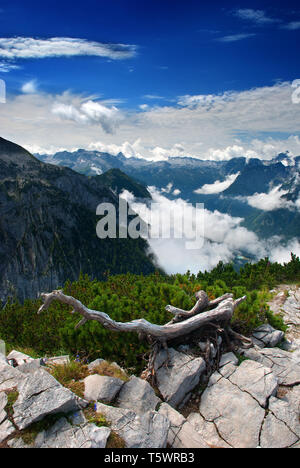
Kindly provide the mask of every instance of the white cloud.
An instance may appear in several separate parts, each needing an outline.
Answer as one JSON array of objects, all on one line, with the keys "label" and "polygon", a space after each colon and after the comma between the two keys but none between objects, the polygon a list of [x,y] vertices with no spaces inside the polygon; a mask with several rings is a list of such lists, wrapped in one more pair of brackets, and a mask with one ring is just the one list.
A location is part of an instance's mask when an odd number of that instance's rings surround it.
[{"label": "white cloud", "polygon": [[245,8],[247,9],[241,9],[235,10],[234,15],[244,20],[249,20],[247,21],[253,22],[259,25],[263,25],[272,23],[276,23],[281,22],[281,20],[269,17],[266,14],[263,10],[257,10],[251,9]]},{"label": "white cloud", "polygon": [[10,62],[0,62],[0,73],[9,73],[10,71],[20,69],[20,67]]},{"label": "white cloud", "polygon": [[141,145],[141,141],[142,140],[138,139],[132,144],[127,141],[120,145],[112,144],[107,144],[100,142],[96,142],[88,144],[88,149],[93,151],[106,152],[113,155],[117,155],[121,153],[126,157],[131,157],[142,158],[141,150],[143,152],[143,148]]},{"label": "white cloud", "polygon": [[[187,202],[179,198],[175,200],[169,200],[158,190],[154,187],[148,187],[155,204],[159,204],[159,210],[151,211],[149,206],[142,203],[137,203],[133,195],[127,192],[122,195],[128,202],[134,211],[149,224],[155,228],[160,223],[160,219],[168,219],[170,211],[174,214],[174,229],[172,238],[160,239],[150,238],[149,241],[151,249],[159,260],[160,264],[168,274],[183,273],[189,270],[195,274],[199,271],[210,270],[217,265],[219,261],[230,262],[240,253],[258,259],[268,256],[274,261],[288,261],[292,250],[299,255],[300,251],[300,244],[298,240],[292,240],[288,245],[284,245],[281,238],[277,236],[261,242],[256,234],[241,226],[242,218],[235,218],[217,211],[212,212],[204,208],[203,215],[204,230],[202,236],[199,240],[199,248],[191,250],[186,248],[187,237],[175,238],[180,233],[181,215],[184,208],[188,206]],[[189,222],[193,223],[195,212],[191,209]]]},{"label": "white cloud", "polygon": [[65,120],[75,121],[77,123],[85,125],[100,125],[106,133],[113,134],[123,118],[122,114],[115,106],[111,107],[108,107],[98,102],[90,100],[82,103],[79,108],[77,108],[71,104],[66,104],[58,102],[53,105],[52,112],[56,115]]},{"label": "white cloud", "polygon": [[256,34],[252,33],[240,33],[242,34],[237,34],[224,36],[216,39],[216,41],[220,42],[229,43],[235,42],[246,39],[256,36]]},{"label": "white cloud", "polygon": [[153,100],[159,100],[164,99],[164,97],[159,95],[151,94],[148,94],[141,96],[146,99]]},{"label": "white cloud", "polygon": [[[299,105],[292,103],[291,96],[294,90],[289,82],[266,87],[256,88],[238,92],[228,92],[217,95],[188,95],[179,97],[177,106],[158,106],[141,111],[126,113],[126,118],[122,120],[114,112],[111,121],[117,116],[117,125],[113,125],[115,132],[113,140],[110,134],[101,131],[101,126],[95,123],[95,118],[87,116],[81,109],[82,104],[90,100],[94,101],[95,97],[84,98],[80,95],[65,93],[58,95],[43,93],[39,95],[8,95],[4,113],[0,113],[0,126],[2,136],[24,145],[36,145],[41,147],[88,148],[90,144],[118,149],[126,146],[127,154],[152,160],[163,160],[171,156],[191,156],[203,159],[228,159],[241,156],[269,159],[288,149],[294,157],[300,155],[300,142],[299,138],[300,118]],[[65,118],[63,124],[60,116],[51,111],[58,103],[65,105],[58,108],[58,113]],[[99,104],[110,109],[104,98]],[[138,148],[132,144],[138,140]]]},{"label": "white cloud", "polygon": [[255,208],[265,211],[272,211],[285,208],[285,209],[289,209],[294,210],[292,209],[298,208],[299,200],[295,203],[282,197],[290,191],[286,190],[282,190],[280,185],[273,188],[267,193],[255,193],[254,195],[247,197],[237,197],[246,200],[249,205]]},{"label": "white cloud", "polygon": [[35,94],[37,91],[37,84],[36,80],[32,80],[28,82],[27,82],[22,85],[21,91],[25,94]]},{"label": "white cloud", "polygon": [[199,194],[215,194],[220,193],[227,189],[236,180],[240,173],[239,171],[238,173],[229,175],[224,181],[220,181],[218,180],[216,181],[212,184],[206,184],[204,185],[200,188],[194,191],[194,193]]},{"label": "white cloud", "polygon": [[283,29],[292,30],[296,30],[300,29],[300,21],[295,21],[291,22],[282,26]]},{"label": "white cloud", "polygon": [[57,37],[46,39],[37,39],[29,37],[14,37],[12,38],[0,38],[0,57],[11,60],[16,59],[40,59],[48,57],[61,57],[84,56],[97,56],[106,57],[112,59],[126,59],[134,56],[136,51],[136,46],[123,44],[108,44],[91,41],[85,39],[62,37]]}]

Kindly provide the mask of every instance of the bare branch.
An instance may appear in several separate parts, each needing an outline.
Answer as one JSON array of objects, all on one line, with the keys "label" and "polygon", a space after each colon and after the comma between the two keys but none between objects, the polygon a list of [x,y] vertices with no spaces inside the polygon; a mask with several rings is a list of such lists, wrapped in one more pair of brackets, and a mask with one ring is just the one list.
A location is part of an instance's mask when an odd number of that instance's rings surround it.
[{"label": "bare branch", "polygon": [[246,299],[246,296],[236,301],[226,295],[225,299],[220,299],[219,304],[216,308],[200,314],[194,315],[186,320],[176,323],[171,323],[164,325],[159,325],[153,324],[143,319],[135,320],[123,323],[114,321],[105,313],[93,310],[86,307],[78,300],[70,296],[65,295],[60,289],[51,293],[41,295],[45,303],[39,309],[38,313],[45,311],[53,301],[57,300],[72,307],[72,309],[83,316],[83,318],[78,325],[82,325],[89,320],[95,320],[102,324],[104,328],[112,331],[121,332],[135,332],[144,334],[153,338],[161,343],[186,335],[204,326],[211,322],[228,322],[231,320],[235,307],[240,303]]}]

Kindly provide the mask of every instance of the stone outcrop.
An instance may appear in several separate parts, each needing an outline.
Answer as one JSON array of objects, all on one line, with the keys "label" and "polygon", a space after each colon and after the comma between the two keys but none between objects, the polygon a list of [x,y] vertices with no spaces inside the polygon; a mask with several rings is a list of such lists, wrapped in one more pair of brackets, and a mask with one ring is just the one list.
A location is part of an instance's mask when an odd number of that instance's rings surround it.
[{"label": "stone outcrop", "polygon": [[39,421],[49,414],[64,413],[75,411],[88,404],[77,397],[72,392],[61,385],[47,372],[41,369],[28,375],[21,383],[18,387],[19,396],[13,407],[14,411],[14,421],[19,430],[24,429],[33,423]]},{"label": "stone outcrop", "polygon": [[144,380],[133,376],[122,388],[117,399],[117,406],[135,411],[137,413],[143,413],[147,411],[154,410],[156,409],[161,400],[156,396],[154,391],[150,384]]},{"label": "stone outcrop", "polygon": [[115,431],[125,442],[127,448],[164,448],[167,446],[168,434],[170,423],[167,417],[155,411],[148,411],[143,414],[138,414],[131,410],[122,408],[117,408],[99,403],[97,406],[97,412],[101,413],[111,424],[111,429]]},{"label": "stone outcrop", "polygon": [[84,396],[85,400],[90,401],[101,401],[107,403],[109,403],[113,401],[120,390],[124,383],[123,381],[117,378],[102,376],[95,374],[94,375],[90,375],[84,379],[84,383],[85,387]]},{"label": "stone outcrop", "polygon": [[174,407],[177,407],[185,398],[199,383],[200,379],[206,368],[205,361],[201,358],[196,358],[193,356],[179,352],[174,349],[169,349],[169,359],[165,350],[162,350],[157,357],[155,365],[157,382],[158,388],[165,401]]}]

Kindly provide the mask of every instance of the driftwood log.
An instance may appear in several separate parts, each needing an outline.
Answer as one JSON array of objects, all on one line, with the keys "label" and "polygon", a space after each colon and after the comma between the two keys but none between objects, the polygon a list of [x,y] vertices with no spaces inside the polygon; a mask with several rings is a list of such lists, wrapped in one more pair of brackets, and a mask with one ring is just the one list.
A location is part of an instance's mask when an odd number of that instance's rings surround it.
[{"label": "driftwood log", "polygon": [[[224,333],[229,346],[231,346],[229,336],[236,340],[238,340],[246,347],[252,346],[251,340],[237,333],[230,328],[230,322],[236,307],[246,299],[247,296],[234,300],[232,294],[226,294],[214,300],[210,301],[205,291],[200,291],[196,293],[197,300],[195,306],[189,311],[179,309],[170,305],[166,306],[166,310],[175,316],[169,323],[162,325],[152,324],[144,319],[134,320],[130,322],[117,322],[110,318],[108,314],[90,309],[85,306],[78,300],[70,296],[65,295],[62,290],[56,290],[48,294],[44,293],[41,296],[44,302],[38,312],[39,314],[47,309],[53,301],[58,301],[72,307],[72,313],[78,312],[83,318],[76,326],[76,328],[83,325],[90,320],[98,321],[106,329],[117,332],[135,332],[139,334],[140,339],[147,339],[152,346],[152,352],[149,359],[148,374],[153,376],[153,372],[156,355],[162,346],[168,351],[168,343],[185,339],[189,342],[188,338],[199,331],[203,331],[207,327],[216,331],[215,335]],[[205,352],[206,358],[209,353],[211,342],[208,336],[207,341],[207,348]]]}]

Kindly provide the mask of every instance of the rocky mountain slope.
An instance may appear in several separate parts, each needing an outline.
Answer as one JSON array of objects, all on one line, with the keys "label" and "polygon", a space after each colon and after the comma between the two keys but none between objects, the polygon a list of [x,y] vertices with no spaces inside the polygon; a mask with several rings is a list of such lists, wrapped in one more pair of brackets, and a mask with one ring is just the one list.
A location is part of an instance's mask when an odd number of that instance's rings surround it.
[{"label": "rocky mountain slope", "polygon": [[164,365],[166,351],[162,350],[158,356],[156,373],[157,381],[156,391],[144,380],[136,376],[130,376],[115,363],[109,364],[100,358],[86,366],[86,376],[77,382],[77,387],[82,389],[82,398],[60,384],[46,370],[49,364],[61,365],[61,361],[68,362],[66,357],[40,361],[15,351],[6,358],[0,355],[0,443],[3,447],[20,448],[84,448],[124,447],[131,448],[251,448],[300,448],[300,346],[292,333],[299,332],[299,287],[286,287],[275,290],[271,306],[285,315],[289,328],[288,340],[283,340],[283,333],[273,329],[268,325],[261,326],[253,333],[253,347],[223,354],[220,359],[218,369],[206,380],[206,364],[202,358],[195,356],[188,346],[171,349],[168,366]]},{"label": "rocky mountain slope", "polygon": [[146,253],[148,245],[144,240],[120,239],[98,239],[96,235],[96,208],[100,202],[109,202],[118,205],[118,192],[127,188],[140,197],[149,196],[145,188],[122,173],[113,171],[104,177],[89,177],[79,174],[68,168],[43,163],[19,146],[0,138],[0,300],[5,301],[8,296],[16,296],[22,299],[35,297],[41,290],[50,290],[64,284],[67,279],[76,279],[81,271],[100,279],[105,271],[118,272],[137,271],[148,273],[155,270],[152,260]]}]

